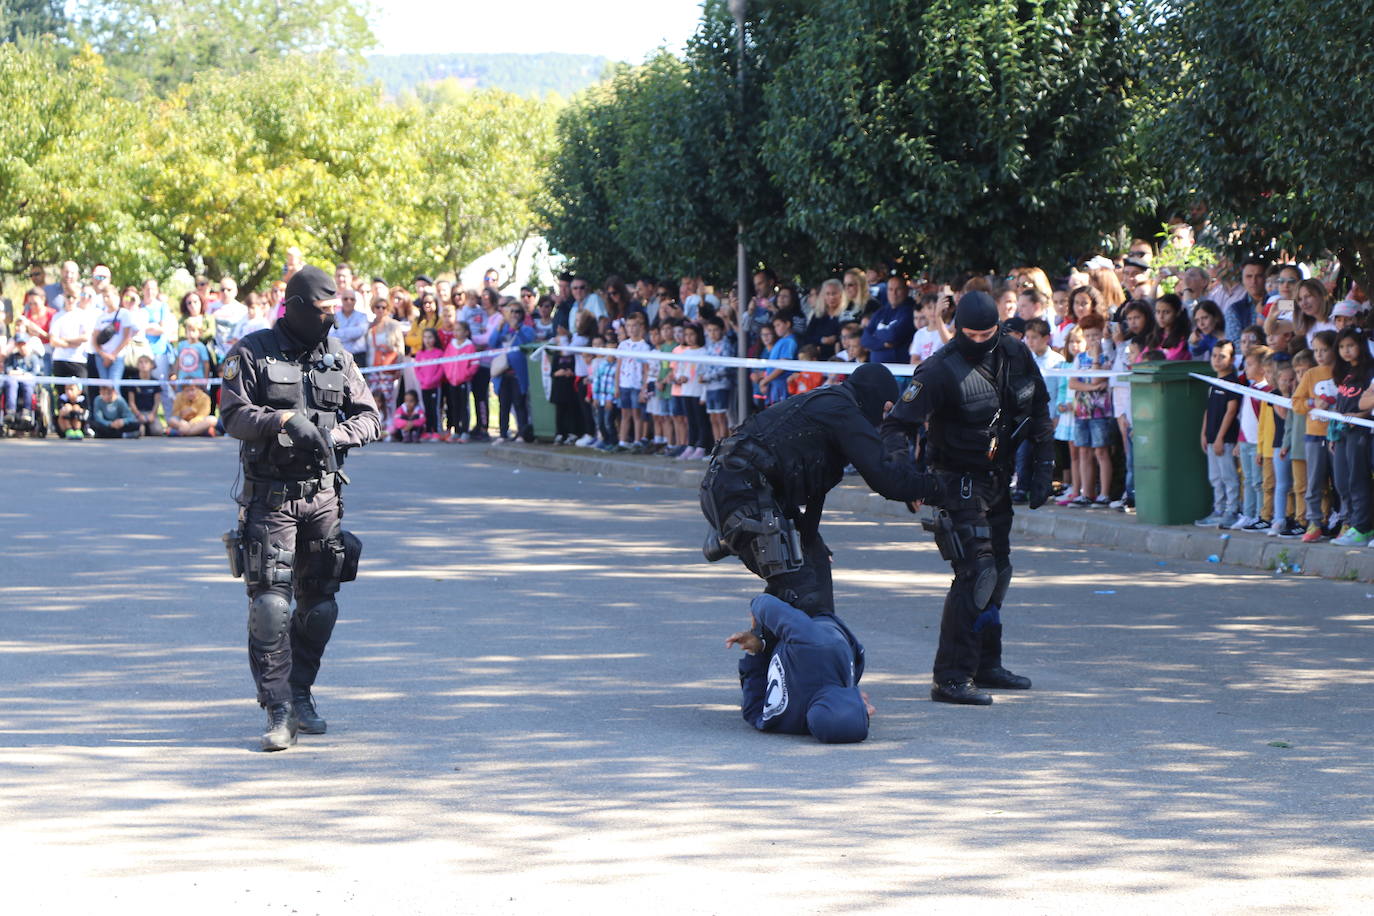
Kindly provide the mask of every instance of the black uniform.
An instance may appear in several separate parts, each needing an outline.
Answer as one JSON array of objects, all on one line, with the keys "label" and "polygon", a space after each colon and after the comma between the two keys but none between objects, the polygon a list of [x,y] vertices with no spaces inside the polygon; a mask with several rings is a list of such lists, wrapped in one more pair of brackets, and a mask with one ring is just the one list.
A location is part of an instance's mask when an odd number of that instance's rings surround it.
[{"label": "black uniform", "polygon": [[[249,599],[248,650],[259,703],[270,710],[284,703],[310,701],[310,691],[339,611],[334,598],[342,582],[354,579],[362,544],[340,526],[343,509],[340,490],[348,478],[337,468],[347,450],[381,438],[380,418],[366,383],[352,358],[334,338],[322,337],[306,321],[294,324],[287,317],[271,328],[247,335],[229,352],[222,369],[221,417],[229,434],[239,440],[244,479],[239,497],[239,528],[226,538],[236,575],[243,574]],[[287,411],[293,414],[284,428],[282,418]]]},{"label": "black uniform", "polygon": [[823,388],[782,401],[748,419],[735,433],[717,445],[701,485],[701,507],[712,528],[703,551],[713,561],[732,554],[768,583],[766,592],[813,616],[835,612],[829,550],[817,532],[827,492],[841,481],[846,465],[852,464],[875,491],[887,498],[907,502],[929,499],[937,490],[932,476],[920,473],[907,455],[887,456],[877,432],[884,404],[897,398],[897,382],[883,365],[863,365],[841,385]]},{"label": "black uniform", "polygon": [[1052,427],[1045,384],[1028,348],[1007,334],[990,341],[987,353],[978,353],[978,345],[961,347],[959,336],[922,363],[881,428],[889,452],[908,454],[923,425],[927,431],[925,463],[932,469],[945,495],[936,536],[943,557],[952,562],[955,577],[946,598],[933,676],[937,685],[972,680],[982,686],[1012,686],[995,682],[999,673],[1015,678],[1001,668],[1002,646],[1000,612],[1012,576],[1009,537],[1013,513],[1009,488],[1017,446],[1022,441],[1032,442],[1035,479],[1031,504],[1034,509],[1047,499],[1053,465]]}]

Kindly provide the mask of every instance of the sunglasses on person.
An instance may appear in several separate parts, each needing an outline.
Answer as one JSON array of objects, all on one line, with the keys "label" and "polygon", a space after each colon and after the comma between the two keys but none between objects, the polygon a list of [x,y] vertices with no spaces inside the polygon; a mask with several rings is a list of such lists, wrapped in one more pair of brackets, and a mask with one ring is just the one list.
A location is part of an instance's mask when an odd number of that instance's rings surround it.
[{"label": "sunglasses on person", "polygon": [[1299,282],[1298,278],[1283,276],[1281,276],[1276,279],[1279,284],[1295,284]]},{"label": "sunglasses on person", "polygon": [[521,298],[533,298],[535,294],[529,291],[525,291],[520,294]]},{"label": "sunglasses on person", "polygon": [[110,274],[96,273],[98,274],[93,274],[91,278],[93,282],[106,281],[110,279]]},{"label": "sunglasses on person", "polygon": [[580,290],[586,290],[587,288],[585,284],[573,284],[571,288],[575,291]]}]

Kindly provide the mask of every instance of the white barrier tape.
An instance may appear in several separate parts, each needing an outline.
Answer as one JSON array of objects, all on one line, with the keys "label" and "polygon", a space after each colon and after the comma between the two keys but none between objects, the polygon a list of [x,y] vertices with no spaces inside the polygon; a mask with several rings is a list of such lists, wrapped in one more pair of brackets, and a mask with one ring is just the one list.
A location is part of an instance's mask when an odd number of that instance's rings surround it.
[{"label": "white barrier tape", "polygon": [[[742,357],[726,357],[684,352],[640,351],[547,344],[546,349],[589,355],[602,355],[646,361],[669,362],[768,370],[779,369],[787,371],[827,374],[850,374],[863,364],[839,361],[772,360]],[[885,364],[896,377],[910,376],[916,367],[905,364]]]},{"label": "white barrier tape", "polygon": [[469,361],[514,352],[521,348],[505,348],[497,350],[483,350],[451,356],[417,361],[413,360],[395,363],[383,366],[374,366],[362,367],[359,371],[364,375],[382,372],[398,371],[419,366],[426,366]]},{"label": "white barrier tape", "polygon": [[[1191,377],[1216,387],[1286,408],[1292,409],[1292,400],[1270,392],[1261,391],[1217,378],[1190,372]],[[1311,409],[1307,415],[1316,419],[1341,422],[1367,428],[1374,429],[1374,419],[1355,417],[1321,409]]]},{"label": "white barrier tape", "polygon": [[1132,375],[1132,371],[1096,370],[1085,370],[1057,368],[1055,369],[1041,370],[1042,377],[1097,378],[1112,378]]},{"label": "white barrier tape", "polygon": [[0,378],[16,377],[22,382],[49,385],[64,385],[74,384],[93,387],[109,385],[119,388],[126,387],[160,387],[165,384],[173,386],[184,385],[210,386],[222,384],[220,378],[198,379],[171,379],[165,380],[132,378],[128,379],[108,380],[98,377],[76,377],[30,376],[19,374],[13,376],[0,374]]}]

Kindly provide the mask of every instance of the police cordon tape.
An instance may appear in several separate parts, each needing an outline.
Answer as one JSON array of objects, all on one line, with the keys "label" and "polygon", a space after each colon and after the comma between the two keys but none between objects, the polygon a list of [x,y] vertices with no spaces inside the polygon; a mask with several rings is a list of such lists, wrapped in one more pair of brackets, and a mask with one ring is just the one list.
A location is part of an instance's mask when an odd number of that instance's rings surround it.
[{"label": "police cordon tape", "polygon": [[[1292,409],[1292,399],[1266,391],[1259,390],[1198,373],[1190,373],[1191,377],[1207,383],[1212,386],[1288,409]],[[1342,422],[1374,429],[1374,419],[1355,417],[1321,409],[1314,408],[1307,412],[1309,416],[1322,420]]]},{"label": "police cordon tape", "polygon": [[[826,361],[782,360],[717,356],[686,352],[638,351],[565,345],[551,343],[541,348],[586,355],[601,355],[645,361],[662,361],[727,367],[760,369],[764,370],[781,369],[785,371],[817,373],[829,375],[850,374],[863,364],[838,360]],[[1105,370],[1049,370],[1046,374],[1080,377],[1114,377],[1131,373]],[[895,377],[910,377],[917,367],[909,364],[885,364]]]},{"label": "police cordon tape", "polygon": [[[196,379],[129,379],[109,380],[99,377],[21,376],[20,379],[31,384],[78,385],[93,387],[113,386],[117,388],[128,387],[159,387],[163,385],[182,386],[188,385],[211,386],[223,384],[220,378]],[[497,350],[486,350],[420,361],[412,361],[372,367],[360,367],[360,372],[365,375],[374,373],[398,371],[415,367],[469,361],[514,352],[520,348],[505,348]]]}]

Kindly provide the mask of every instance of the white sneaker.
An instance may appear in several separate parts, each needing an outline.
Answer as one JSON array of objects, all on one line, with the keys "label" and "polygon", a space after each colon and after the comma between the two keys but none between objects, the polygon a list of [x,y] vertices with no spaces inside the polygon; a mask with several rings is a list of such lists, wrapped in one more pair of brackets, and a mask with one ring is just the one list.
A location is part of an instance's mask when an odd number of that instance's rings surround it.
[{"label": "white sneaker", "polygon": [[1266,537],[1277,537],[1284,528],[1285,521],[1281,518],[1277,518],[1269,527],[1266,532]]},{"label": "white sneaker", "polygon": [[1117,499],[1110,502],[1109,507],[1113,509],[1123,509],[1126,505],[1126,501],[1124,497]]},{"label": "white sneaker", "polygon": [[593,444],[596,438],[589,434],[585,434],[575,441],[574,445],[578,447],[587,447]]},{"label": "white sneaker", "polygon": [[1242,530],[1251,525],[1257,520],[1248,516],[1242,515],[1236,520],[1235,523],[1229,526],[1229,530]]}]

